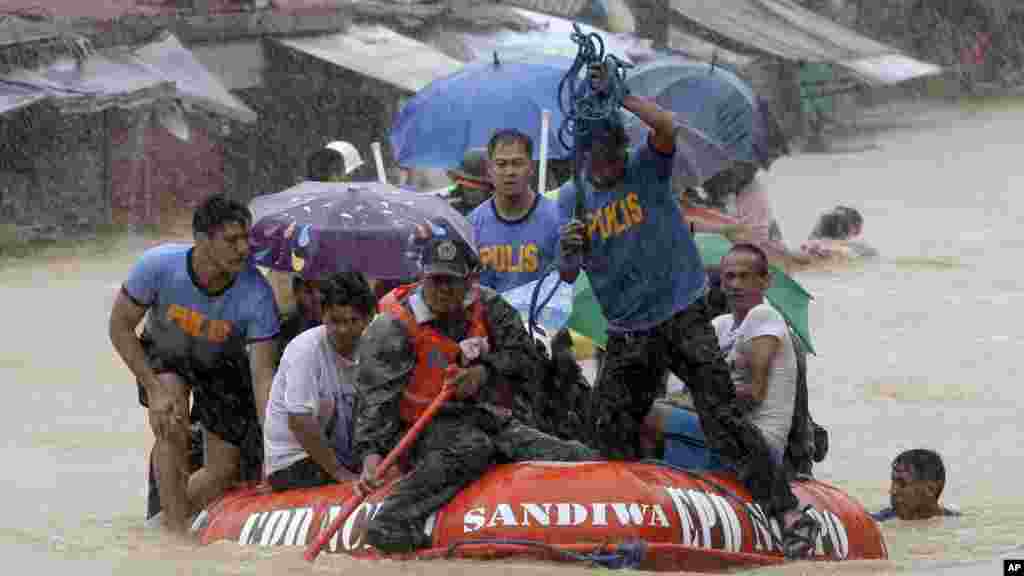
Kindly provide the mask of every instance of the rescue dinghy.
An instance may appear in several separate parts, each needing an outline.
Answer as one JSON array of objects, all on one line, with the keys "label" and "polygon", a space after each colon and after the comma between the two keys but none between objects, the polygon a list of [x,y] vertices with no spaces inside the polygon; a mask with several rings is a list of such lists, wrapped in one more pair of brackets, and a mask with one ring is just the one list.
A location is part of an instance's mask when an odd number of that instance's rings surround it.
[{"label": "rescue dinghy", "polygon": [[[718,571],[783,563],[780,526],[751,501],[749,493],[730,473],[697,472],[654,461],[641,463],[603,462],[568,463],[536,462],[499,465],[465,489],[425,522],[424,530],[434,545],[410,558],[535,559],[562,561],[590,561],[613,567],[630,567],[655,571]],[[341,505],[352,493],[352,484],[344,484],[272,494],[267,486],[251,486],[228,493],[197,518],[193,526],[203,544],[229,540],[246,546],[306,546],[339,515]],[[793,490],[803,503],[813,505],[812,513],[821,524],[814,555],[815,560],[886,559],[887,550],[880,528],[860,504],[835,487],[816,480],[795,480]],[[367,557],[378,555],[364,541],[365,528],[391,487],[386,487],[367,499],[344,523],[324,551]]]}]

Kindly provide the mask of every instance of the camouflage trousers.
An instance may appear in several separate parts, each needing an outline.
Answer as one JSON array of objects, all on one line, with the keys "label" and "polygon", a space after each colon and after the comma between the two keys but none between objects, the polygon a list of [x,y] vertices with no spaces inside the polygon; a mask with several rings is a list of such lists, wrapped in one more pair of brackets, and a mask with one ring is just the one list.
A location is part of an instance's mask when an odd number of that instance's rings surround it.
[{"label": "camouflage trousers", "polygon": [[413,469],[400,481],[382,503],[381,507],[367,528],[367,542],[384,553],[400,553],[431,546],[430,538],[423,533],[427,517],[442,507],[461,490],[481,476],[495,463],[533,460],[578,461],[596,460],[600,458],[596,452],[579,443],[560,440],[529,427],[514,419],[499,417],[479,407],[468,407],[464,414],[456,415],[440,413],[427,427],[413,449],[412,457]]},{"label": "camouflage trousers", "polygon": [[594,445],[608,458],[630,460],[644,457],[641,439],[641,424],[659,394],[666,370],[670,370],[687,384],[708,445],[726,459],[766,513],[778,514],[797,506],[798,502],[791,490],[781,467],[776,467],[763,434],[746,419],[735,395],[735,388],[712,326],[708,305],[701,299],[660,325],[644,332],[609,334],[606,356],[593,391],[592,405]]}]

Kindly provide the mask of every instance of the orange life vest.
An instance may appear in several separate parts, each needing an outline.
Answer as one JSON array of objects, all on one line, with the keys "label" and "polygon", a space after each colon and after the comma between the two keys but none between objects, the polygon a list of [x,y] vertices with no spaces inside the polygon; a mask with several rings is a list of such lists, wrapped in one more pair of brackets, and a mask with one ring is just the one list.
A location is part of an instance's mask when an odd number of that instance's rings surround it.
[{"label": "orange life vest", "polygon": [[[458,364],[460,352],[459,344],[430,326],[418,324],[414,315],[404,304],[408,297],[420,284],[412,284],[398,287],[383,298],[379,304],[379,312],[391,314],[403,322],[412,340],[416,356],[416,363],[411,380],[404,391],[399,406],[400,417],[405,424],[413,424],[431,402],[442,391],[447,366]],[[485,316],[484,307],[478,296],[469,309],[470,324],[468,337],[478,337],[490,339]]]}]

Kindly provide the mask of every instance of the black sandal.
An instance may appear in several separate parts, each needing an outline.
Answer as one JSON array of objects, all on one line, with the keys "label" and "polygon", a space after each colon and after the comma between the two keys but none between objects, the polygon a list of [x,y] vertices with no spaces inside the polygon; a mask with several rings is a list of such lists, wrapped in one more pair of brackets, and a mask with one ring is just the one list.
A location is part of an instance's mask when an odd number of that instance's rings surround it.
[{"label": "black sandal", "polygon": [[807,511],[814,508],[810,505],[806,505],[801,511],[801,517],[789,528],[783,534],[783,549],[785,558],[789,560],[806,559],[813,555],[820,530],[820,524]]}]

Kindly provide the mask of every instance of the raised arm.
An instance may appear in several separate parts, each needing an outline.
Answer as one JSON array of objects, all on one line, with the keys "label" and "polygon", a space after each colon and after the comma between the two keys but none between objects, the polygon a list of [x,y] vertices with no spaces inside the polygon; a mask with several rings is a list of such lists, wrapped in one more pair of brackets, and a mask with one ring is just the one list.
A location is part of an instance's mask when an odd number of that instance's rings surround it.
[{"label": "raised arm", "polygon": [[628,95],[623,100],[623,107],[637,116],[642,122],[653,130],[651,143],[657,151],[667,154],[673,153],[675,149],[675,115],[670,111],[664,109],[653,100],[643,97]]}]

